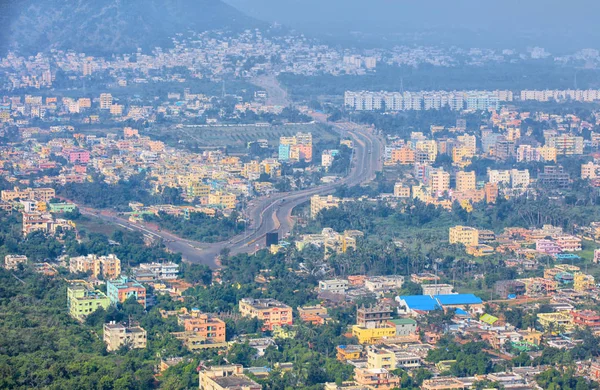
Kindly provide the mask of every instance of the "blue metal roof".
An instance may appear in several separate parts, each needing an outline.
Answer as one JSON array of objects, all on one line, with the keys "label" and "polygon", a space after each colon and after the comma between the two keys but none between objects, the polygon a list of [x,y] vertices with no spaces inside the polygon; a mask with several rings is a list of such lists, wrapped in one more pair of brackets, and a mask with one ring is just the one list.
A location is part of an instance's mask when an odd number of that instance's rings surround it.
[{"label": "blue metal roof", "polygon": [[473,294],[447,294],[443,295],[437,295],[433,297],[442,305],[456,305],[477,304],[481,304],[482,300],[478,297]]},{"label": "blue metal roof", "polygon": [[408,307],[408,308],[412,310],[416,310],[429,311],[442,308],[438,304],[435,299],[428,295],[413,295],[411,296],[400,296],[400,299],[404,301]]}]

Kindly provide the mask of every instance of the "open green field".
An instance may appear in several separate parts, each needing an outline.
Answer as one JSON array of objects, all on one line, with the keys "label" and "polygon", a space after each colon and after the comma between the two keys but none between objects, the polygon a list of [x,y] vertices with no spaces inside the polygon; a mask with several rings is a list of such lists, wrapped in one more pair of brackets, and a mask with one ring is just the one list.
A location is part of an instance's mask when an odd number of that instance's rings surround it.
[{"label": "open green field", "polygon": [[242,150],[246,149],[248,142],[264,139],[268,140],[270,146],[278,145],[280,136],[291,136],[299,132],[311,132],[313,136],[313,143],[336,141],[340,136],[328,126],[317,123],[307,123],[305,124],[279,125],[260,127],[252,125],[228,126],[190,127],[162,129],[152,129],[145,133],[154,138],[159,139],[172,146],[183,143],[192,143],[205,148],[215,147],[219,148],[223,147],[227,147],[233,150]]},{"label": "open green field", "polygon": [[124,231],[126,230],[115,224],[110,223],[103,220],[99,218],[94,217],[85,215],[85,216],[82,215],[76,222],[77,229],[81,231],[86,231],[92,233],[98,233],[106,235],[110,237],[116,230],[120,230]]}]

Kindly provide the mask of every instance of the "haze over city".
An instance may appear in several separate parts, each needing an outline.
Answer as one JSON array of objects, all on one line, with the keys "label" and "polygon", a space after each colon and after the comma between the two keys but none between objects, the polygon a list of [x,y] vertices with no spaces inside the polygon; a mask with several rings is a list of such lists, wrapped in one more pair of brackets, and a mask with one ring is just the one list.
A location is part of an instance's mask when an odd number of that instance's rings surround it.
[{"label": "haze over city", "polygon": [[586,0],[561,1],[387,0],[162,0],[0,1],[0,373],[1,389],[393,390],[398,389],[600,389],[600,56],[597,2]]}]

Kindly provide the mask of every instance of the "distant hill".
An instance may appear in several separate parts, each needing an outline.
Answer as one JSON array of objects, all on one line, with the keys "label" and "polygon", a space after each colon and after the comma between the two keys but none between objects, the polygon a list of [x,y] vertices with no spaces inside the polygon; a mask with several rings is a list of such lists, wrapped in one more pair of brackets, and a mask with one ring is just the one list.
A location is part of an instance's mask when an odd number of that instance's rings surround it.
[{"label": "distant hill", "polygon": [[261,23],[219,0],[28,0],[0,0],[10,4],[4,4],[11,13],[5,13],[10,19],[8,33],[4,30],[6,41],[11,49],[16,49],[25,54],[32,54],[53,48],[70,49],[95,55],[107,55],[118,53],[133,52],[139,47],[146,49],[170,46],[172,37],[176,34],[191,31],[199,32],[217,29],[240,31],[248,28],[261,27]]}]

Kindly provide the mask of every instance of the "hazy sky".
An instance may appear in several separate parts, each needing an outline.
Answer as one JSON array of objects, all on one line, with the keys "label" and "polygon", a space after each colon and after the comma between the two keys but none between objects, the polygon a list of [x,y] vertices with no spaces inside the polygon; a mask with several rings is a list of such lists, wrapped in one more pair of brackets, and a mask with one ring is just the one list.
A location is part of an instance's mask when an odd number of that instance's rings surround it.
[{"label": "hazy sky", "polygon": [[555,40],[562,41],[566,45],[572,44],[576,46],[599,46],[600,29],[597,19],[600,12],[600,0],[502,0],[498,1],[484,0],[224,0],[250,15],[266,21],[276,21],[293,27],[324,31],[357,31],[370,32],[385,31],[385,32],[410,30],[415,32],[429,28],[480,30],[518,42],[523,33],[528,36],[537,34],[548,43],[552,44]]}]

